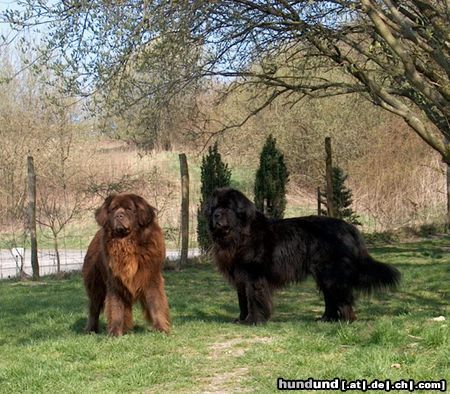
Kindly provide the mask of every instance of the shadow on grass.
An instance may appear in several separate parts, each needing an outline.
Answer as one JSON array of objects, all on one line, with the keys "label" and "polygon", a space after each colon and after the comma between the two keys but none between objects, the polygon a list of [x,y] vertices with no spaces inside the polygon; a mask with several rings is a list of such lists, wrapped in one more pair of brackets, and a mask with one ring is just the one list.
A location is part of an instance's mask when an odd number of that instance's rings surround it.
[{"label": "shadow on grass", "polygon": [[237,308],[231,305],[223,305],[222,309],[220,306],[217,307],[218,311],[213,313],[201,308],[197,308],[193,309],[187,313],[183,312],[177,313],[172,321],[178,325],[195,322],[218,323],[231,323],[234,319],[238,317],[239,312]]},{"label": "shadow on grass", "polygon": [[[72,324],[71,328],[74,333],[79,334],[85,334],[85,328],[87,323],[87,319],[85,318],[79,318]],[[100,331],[105,329],[104,325],[101,324],[100,327]]]},{"label": "shadow on grass", "polygon": [[[2,341],[24,344],[32,341],[59,338],[70,335],[83,335],[87,316],[87,299],[82,283],[81,276],[77,275],[68,279],[62,280],[43,278],[40,283],[0,282],[0,319],[1,323],[0,334]],[[446,279],[450,270],[450,262],[448,250],[449,238],[441,242],[428,242],[370,249],[373,255],[383,261],[389,262],[390,255],[394,264],[402,272],[403,278],[399,291],[377,294],[371,297],[361,296],[356,304],[356,312],[360,321],[375,321],[383,317],[393,318],[411,314],[416,319],[426,319],[438,315],[445,315],[448,307],[448,287]],[[239,311],[236,292],[215,269],[212,264],[203,263],[184,267],[181,272],[168,271],[164,273],[173,326],[181,326],[202,322],[216,324],[230,324],[238,315]],[[274,300],[274,313],[271,322],[309,325],[322,315],[324,308],[324,301],[313,280],[310,279],[299,284],[290,286],[275,293]],[[143,335],[151,331],[141,317],[137,318],[139,308],[135,308],[136,325],[132,332]],[[107,335],[103,316],[102,316],[100,335]]]},{"label": "shadow on grass", "polygon": [[[107,336],[107,330],[106,323],[102,320],[100,320],[99,327],[99,333],[86,333],[85,329],[87,321],[87,318],[79,318],[72,324],[71,328],[74,333],[78,335],[90,335]],[[150,326],[141,324],[135,324],[129,333],[140,335],[145,334],[152,330]]]},{"label": "shadow on grass", "polygon": [[450,237],[443,237],[435,240],[425,240],[421,242],[404,243],[397,245],[378,246],[370,248],[370,253],[376,256],[380,254],[386,256],[392,255],[392,259],[398,260],[402,258],[406,260],[403,264],[408,264],[407,258],[441,259],[448,257],[450,250]]}]

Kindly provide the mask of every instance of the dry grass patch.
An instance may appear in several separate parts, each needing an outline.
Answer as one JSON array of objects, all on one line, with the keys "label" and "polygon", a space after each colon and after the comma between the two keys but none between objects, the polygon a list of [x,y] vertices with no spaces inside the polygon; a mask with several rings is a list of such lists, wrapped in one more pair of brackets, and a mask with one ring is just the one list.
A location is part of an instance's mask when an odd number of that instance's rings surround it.
[{"label": "dry grass patch", "polygon": [[206,393],[235,393],[250,392],[249,388],[245,386],[245,381],[248,380],[249,370],[246,366],[236,366],[240,363],[236,360],[245,355],[246,352],[255,345],[266,344],[272,342],[272,339],[268,337],[237,337],[217,340],[210,345],[210,351],[208,357],[210,367],[212,375],[201,379],[203,387],[201,392]]}]

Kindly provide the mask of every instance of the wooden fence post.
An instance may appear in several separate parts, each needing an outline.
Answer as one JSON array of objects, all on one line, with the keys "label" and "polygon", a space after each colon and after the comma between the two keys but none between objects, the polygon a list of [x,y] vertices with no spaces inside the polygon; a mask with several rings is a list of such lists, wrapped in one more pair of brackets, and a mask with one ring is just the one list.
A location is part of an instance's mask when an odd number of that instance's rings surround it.
[{"label": "wooden fence post", "polygon": [[321,192],[320,187],[317,187],[317,215],[320,216],[321,216],[322,212],[321,209],[321,205],[322,201],[321,200]]},{"label": "wooden fence post", "polygon": [[181,192],[182,196],[181,207],[181,248],[179,264],[177,268],[178,270],[187,263],[188,256],[189,242],[189,178],[188,165],[186,155],[183,153],[179,155],[180,166],[181,184]]},{"label": "wooden fence post", "polygon": [[447,221],[446,225],[448,230],[450,230],[450,165],[448,162],[447,165],[446,172],[447,178],[446,176],[447,195]]},{"label": "wooden fence post", "polygon": [[27,212],[28,216],[28,228],[30,236],[31,248],[31,256],[32,276],[33,280],[38,280],[40,275],[39,274],[39,267],[37,251],[36,223],[36,176],[34,166],[33,157],[29,155],[27,158],[28,180],[28,208]]},{"label": "wooden fence post", "polygon": [[334,217],[333,191],[332,174],[332,159],[331,138],[326,136],[325,140],[326,162],[326,189],[327,211],[329,217]]}]

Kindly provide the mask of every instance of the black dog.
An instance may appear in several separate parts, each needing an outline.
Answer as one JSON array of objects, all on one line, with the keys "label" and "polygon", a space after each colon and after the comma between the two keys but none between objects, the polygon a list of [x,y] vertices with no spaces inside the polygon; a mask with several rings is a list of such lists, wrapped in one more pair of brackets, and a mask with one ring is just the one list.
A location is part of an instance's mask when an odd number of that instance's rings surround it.
[{"label": "black dog", "polygon": [[204,212],[208,222],[208,228],[213,241],[213,253],[219,269],[237,290],[240,312],[237,322],[248,324],[264,323],[270,318],[272,311],[272,294],[274,289],[280,288],[291,282],[299,282],[309,274],[313,276],[325,298],[325,311],[322,317],[322,321],[335,321],[339,319],[353,322],[356,318],[353,308],[356,291],[369,293],[376,289],[396,287],[400,280],[400,272],[392,266],[376,261],[369,255],[361,234],[355,227],[341,220],[320,216],[314,216],[277,220],[270,220],[255,209],[255,205],[240,191],[229,188],[216,189],[205,205]]}]

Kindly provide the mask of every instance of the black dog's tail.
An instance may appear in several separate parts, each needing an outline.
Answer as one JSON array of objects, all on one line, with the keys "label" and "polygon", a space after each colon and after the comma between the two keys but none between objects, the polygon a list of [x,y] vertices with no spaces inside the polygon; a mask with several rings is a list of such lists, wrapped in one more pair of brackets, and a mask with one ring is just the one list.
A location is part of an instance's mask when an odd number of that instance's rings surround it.
[{"label": "black dog's tail", "polygon": [[363,258],[359,273],[358,282],[356,286],[362,293],[370,294],[377,290],[394,289],[400,284],[401,274],[398,269],[391,265],[377,261],[368,254],[366,254]]}]

